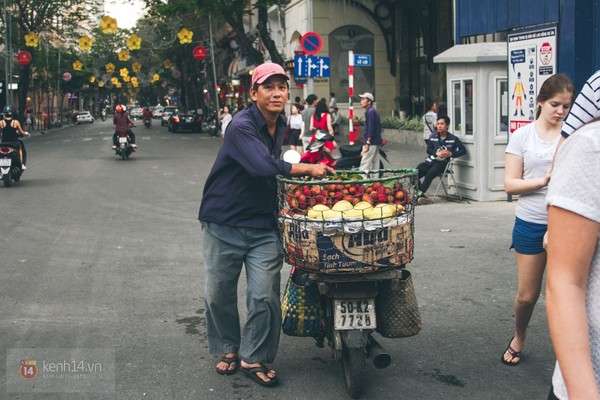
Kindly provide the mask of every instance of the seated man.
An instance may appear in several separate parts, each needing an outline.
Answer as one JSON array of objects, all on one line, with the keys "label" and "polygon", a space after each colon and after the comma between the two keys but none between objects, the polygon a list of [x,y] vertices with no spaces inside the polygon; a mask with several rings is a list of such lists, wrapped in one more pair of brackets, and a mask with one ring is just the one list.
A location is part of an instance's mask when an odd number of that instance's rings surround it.
[{"label": "seated man", "polygon": [[[450,118],[446,116],[441,116],[437,118],[436,128],[438,130],[431,135],[427,148],[428,158],[417,166],[419,181],[417,195],[419,204],[426,204],[430,202],[425,193],[433,180],[443,172],[450,159],[462,156],[466,153],[466,149],[460,140],[454,135],[448,132],[448,128],[450,123]],[[424,177],[423,181],[420,180]]]}]

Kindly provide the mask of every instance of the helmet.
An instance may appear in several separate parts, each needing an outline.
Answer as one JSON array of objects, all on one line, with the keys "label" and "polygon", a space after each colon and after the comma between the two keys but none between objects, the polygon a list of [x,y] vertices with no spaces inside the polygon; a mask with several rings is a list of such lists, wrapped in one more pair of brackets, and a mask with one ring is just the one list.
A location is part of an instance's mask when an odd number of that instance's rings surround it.
[{"label": "helmet", "polygon": [[13,109],[12,106],[6,105],[3,110],[3,114],[7,117],[11,117],[13,113]]},{"label": "helmet", "polygon": [[116,105],[117,106],[115,108],[116,112],[120,113],[124,111],[122,106],[120,105]]}]

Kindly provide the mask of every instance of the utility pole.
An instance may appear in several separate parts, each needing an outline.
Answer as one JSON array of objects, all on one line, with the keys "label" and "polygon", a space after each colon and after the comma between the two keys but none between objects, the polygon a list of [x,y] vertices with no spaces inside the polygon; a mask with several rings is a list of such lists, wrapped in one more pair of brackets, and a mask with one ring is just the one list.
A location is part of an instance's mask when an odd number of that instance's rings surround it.
[{"label": "utility pole", "polygon": [[9,35],[9,29],[10,25],[7,18],[7,5],[5,0],[3,2],[3,16],[5,35],[5,46],[4,50],[5,54],[5,65],[4,69],[5,73],[5,84],[4,91],[6,100],[5,103],[6,105],[10,105],[9,89],[9,63],[10,53],[9,48],[10,50]]},{"label": "utility pole", "polygon": [[214,54],[214,48],[212,32],[212,24],[211,13],[209,13],[209,34],[211,49],[211,58],[213,74],[214,83],[215,99],[216,114],[217,122],[217,127],[220,120],[220,113],[219,96],[217,88],[217,82],[215,62]]}]

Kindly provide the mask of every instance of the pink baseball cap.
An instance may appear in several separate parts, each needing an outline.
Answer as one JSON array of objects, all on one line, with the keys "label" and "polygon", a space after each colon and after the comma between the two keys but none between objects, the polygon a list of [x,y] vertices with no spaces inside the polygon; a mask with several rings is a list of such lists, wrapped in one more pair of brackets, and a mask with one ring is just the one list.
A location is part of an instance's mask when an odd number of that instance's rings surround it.
[{"label": "pink baseball cap", "polygon": [[254,69],[252,76],[252,88],[256,84],[261,84],[269,78],[275,75],[279,75],[288,80],[289,78],[286,74],[284,69],[278,64],[270,62],[266,62],[261,64]]}]

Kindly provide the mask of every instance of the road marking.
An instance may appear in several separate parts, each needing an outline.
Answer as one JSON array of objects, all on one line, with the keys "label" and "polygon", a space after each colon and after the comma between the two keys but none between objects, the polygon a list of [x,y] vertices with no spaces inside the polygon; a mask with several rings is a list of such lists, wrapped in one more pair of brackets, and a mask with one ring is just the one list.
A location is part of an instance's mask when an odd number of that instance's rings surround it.
[{"label": "road marking", "polygon": [[81,140],[85,142],[90,141],[94,139],[90,137],[88,138],[84,138]]}]

